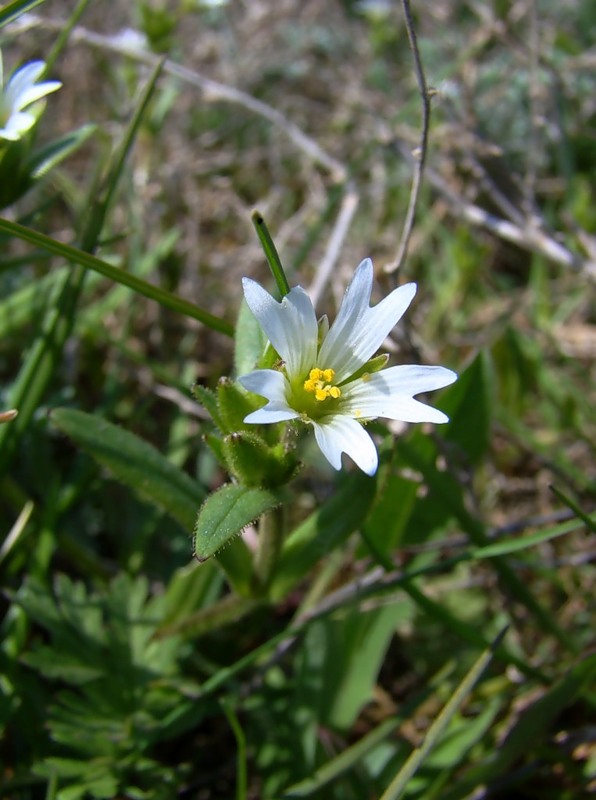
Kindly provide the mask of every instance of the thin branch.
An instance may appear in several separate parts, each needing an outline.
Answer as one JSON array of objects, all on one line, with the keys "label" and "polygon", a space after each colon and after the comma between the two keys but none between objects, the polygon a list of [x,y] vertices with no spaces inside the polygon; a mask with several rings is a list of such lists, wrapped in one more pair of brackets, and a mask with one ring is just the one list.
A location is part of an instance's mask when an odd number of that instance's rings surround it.
[{"label": "thin branch", "polygon": [[[284,115],[269,105],[241,90],[206,77],[169,59],[164,60],[163,71],[178,78],[202,91],[205,102],[228,102],[239,106],[265,119],[278,128],[304,153],[313,161],[329,171],[334,181],[341,184],[347,180],[347,167],[330,155],[315,141]],[[155,67],[162,59],[145,49],[144,36],[136,31],[127,29],[112,36],[101,35],[77,25],[71,33],[71,40],[121,54],[140,62]],[[66,26],[65,22],[28,13],[11,25],[11,29],[22,32],[31,28],[42,27],[47,30],[61,30]]]},{"label": "thin branch", "polygon": [[[596,279],[596,260],[591,258],[585,259],[573,252],[555,238],[556,234],[551,233],[541,226],[542,219],[527,227],[519,225],[490,213],[478,206],[467,201],[451,189],[439,173],[427,168],[426,176],[431,185],[448,201],[454,211],[473,225],[484,228],[500,238],[513,243],[529,251],[538,253],[550,261],[583,273],[592,279]],[[406,157],[411,157],[406,144],[397,141],[393,144]]]},{"label": "thin branch", "polygon": [[409,244],[413,229],[415,216],[425,164],[428,144],[428,135],[431,109],[430,98],[426,82],[410,7],[409,0],[402,0],[402,4],[408,37],[414,61],[414,69],[422,103],[422,125],[420,143],[416,153],[409,203],[395,261],[384,268],[387,273],[393,272],[400,268],[407,254]]},{"label": "thin branch", "polygon": [[538,73],[540,42],[537,5],[536,0],[529,0],[529,14],[528,77],[529,87],[528,91],[529,119],[528,143],[526,151],[526,172],[524,184],[524,201],[526,218],[531,221],[535,204],[537,173],[537,155],[539,151],[538,131],[539,105],[540,90]]},{"label": "thin branch", "polygon": [[350,228],[351,222],[359,203],[359,196],[351,182],[344,197],[324,255],[321,261],[309,290],[309,294],[314,305],[316,305],[328,281],[339,256],[342,246]]}]

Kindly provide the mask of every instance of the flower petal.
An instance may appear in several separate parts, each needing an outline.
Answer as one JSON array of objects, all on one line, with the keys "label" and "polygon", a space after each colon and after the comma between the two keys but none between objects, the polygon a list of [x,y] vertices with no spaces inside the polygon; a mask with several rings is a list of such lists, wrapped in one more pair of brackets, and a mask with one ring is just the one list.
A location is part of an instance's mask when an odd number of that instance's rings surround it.
[{"label": "flower petal", "polygon": [[16,110],[20,110],[24,107],[19,104],[19,98],[25,92],[34,84],[43,73],[46,64],[42,61],[35,61],[27,64],[15,71],[6,85],[4,93],[4,99],[9,108]]},{"label": "flower petal", "polygon": [[311,300],[301,287],[295,287],[285,296],[281,302],[277,301],[257,283],[251,279],[243,278],[243,285],[246,302],[274,348],[285,363],[288,376],[304,376],[315,364],[317,344],[317,320]]},{"label": "flower petal", "polygon": [[416,284],[410,283],[399,287],[374,307],[369,306],[373,275],[372,262],[368,258],[359,265],[342,302],[338,315],[321,347],[319,362],[334,369],[336,382],[340,382],[351,375],[371,358],[381,345],[386,337],[402,316],[410,304],[416,292]]},{"label": "flower petal", "polygon": [[283,374],[274,370],[257,370],[238,379],[242,386],[249,391],[268,399],[269,401],[264,407],[253,412],[246,416],[244,421],[248,423],[261,424],[268,424],[296,418],[300,415],[289,406],[286,400],[286,393],[287,381]]},{"label": "flower petal", "polygon": [[15,110],[19,111],[60,88],[63,84],[58,81],[48,81],[25,88],[16,99],[17,101],[14,105]]},{"label": "flower petal", "polygon": [[285,401],[287,382],[285,376],[279,371],[268,369],[261,369],[252,372],[238,378],[242,386],[249,391],[267,398],[268,400],[277,401]]},{"label": "flower petal", "polygon": [[447,386],[457,380],[457,375],[450,370],[439,366],[417,366],[403,365],[390,368],[374,374],[366,380],[359,379],[344,387],[341,413],[348,413],[360,418],[381,417],[408,422],[430,422],[441,423],[449,421],[447,416],[442,412],[414,399],[413,395]]},{"label": "flower petal", "polygon": [[341,455],[343,451],[356,463],[358,467],[368,475],[372,475],[376,472],[378,464],[378,456],[374,443],[369,435],[357,421],[347,416],[337,415],[324,422],[313,422],[316,441],[323,454],[334,469],[341,470]]},{"label": "flower petal", "polygon": [[0,129],[0,137],[12,141],[16,141],[34,125],[36,121],[36,117],[32,114],[28,112],[14,112],[7,121],[4,128]]},{"label": "flower petal", "polygon": [[267,405],[247,415],[243,421],[249,424],[272,424],[298,418],[299,414],[288,407],[285,403],[269,402]]},{"label": "flower petal", "polygon": [[361,318],[369,307],[373,281],[373,267],[371,259],[367,258],[359,264],[349,285],[346,290],[337,315],[321,347],[319,358],[320,363],[335,370],[337,378],[341,373],[339,380],[343,379],[345,370],[342,365],[348,353],[344,351],[345,344],[351,332],[355,331]]}]

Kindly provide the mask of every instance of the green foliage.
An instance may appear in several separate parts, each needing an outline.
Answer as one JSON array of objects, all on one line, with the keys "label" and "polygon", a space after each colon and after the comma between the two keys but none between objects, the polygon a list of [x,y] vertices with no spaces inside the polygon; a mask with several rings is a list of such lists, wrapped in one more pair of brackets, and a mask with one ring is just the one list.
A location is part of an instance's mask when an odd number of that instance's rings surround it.
[{"label": "green foliage", "polygon": [[11,0],[0,9],[0,27],[4,26],[16,19],[21,15],[44,3],[46,0]]},{"label": "green foliage", "polygon": [[218,553],[236,536],[245,528],[266,512],[271,510],[280,504],[281,496],[273,491],[230,484],[222,486],[205,500],[199,511],[194,530],[194,553],[199,561],[204,561]]},{"label": "green foliage", "polygon": [[41,179],[74,153],[93,135],[96,129],[95,125],[87,124],[31,152],[28,141],[18,141],[5,148],[0,153],[0,210],[5,208],[18,200],[27,192]]},{"label": "green foliage", "polygon": [[109,469],[114,476],[136,490],[142,496],[169,513],[188,529],[197,507],[205,498],[205,489],[170,463],[157,449],[128,431],[90,414],[72,409],[54,409],[51,415],[51,421],[101,464]]},{"label": "green foliage", "polygon": [[199,690],[199,686],[182,678],[181,665],[185,652],[178,640],[170,638],[165,642],[155,640],[156,622],[162,614],[163,598],[150,598],[147,578],[132,579],[122,575],[112,581],[107,592],[89,594],[83,585],[59,575],[51,592],[32,580],[24,585],[14,598],[15,605],[47,633],[47,644],[39,644],[24,656],[23,662],[58,687],[48,711],[47,726],[49,735],[58,747],[56,755],[38,764],[34,772],[48,779],[57,779],[63,787],[61,796],[72,798],[109,798],[121,792],[138,797],[170,797],[174,785],[189,768],[181,763],[175,769],[165,770],[153,757],[172,735],[162,721],[173,710],[182,711],[191,707]]},{"label": "green foliage", "polygon": [[[594,711],[593,556],[595,465],[593,264],[594,196],[594,77],[588,68],[594,3],[517,5],[498,1],[487,15],[471,2],[412,7],[422,62],[434,96],[426,165],[408,257],[396,277],[386,273],[407,208],[411,147],[420,140],[420,100],[402,20],[378,3],[311,4],[307,20],[297,0],[259,17],[250,3],[114,3],[112,33],[104,34],[103,4],[81,0],[59,24],[39,0],[13,0],[0,8],[3,51],[12,67],[40,57],[63,83],[27,137],[0,149],[0,413],[16,408],[0,425],[0,796],[14,800],[181,797],[340,800],[461,800],[479,795],[570,800],[589,795],[595,777],[589,729]],[[417,302],[364,372],[397,363],[439,363],[456,369],[460,379],[446,390],[420,399],[442,409],[451,420],[440,427],[368,421],[381,463],[373,479],[348,466],[338,474],[324,463],[307,426],[245,424],[244,419],[264,403],[235,380],[256,368],[284,369],[242,296],[242,277],[253,277],[283,296],[296,283],[308,289],[332,320],[352,267],[369,254],[375,262],[375,303],[397,282],[418,281]]]}]

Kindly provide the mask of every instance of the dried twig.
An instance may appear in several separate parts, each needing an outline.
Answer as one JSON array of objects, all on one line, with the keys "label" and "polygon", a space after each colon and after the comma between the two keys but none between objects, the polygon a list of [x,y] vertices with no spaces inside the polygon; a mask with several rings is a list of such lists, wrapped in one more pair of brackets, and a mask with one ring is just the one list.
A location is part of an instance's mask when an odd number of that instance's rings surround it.
[{"label": "dried twig", "polygon": [[539,144],[538,139],[538,102],[540,93],[538,71],[540,42],[538,20],[538,13],[536,0],[529,0],[529,37],[528,58],[529,90],[528,94],[529,112],[529,124],[528,145],[526,151],[526,173],[524,183],[524,202],[526,217],[531,220],[535,204],[537,173],[537,156]]},{"label": "dried twig", "polygon": [[[338,184],[347,181],[347,167],[325,151],[321,146],[278,110],[241,90],[208,78],[193,70],[176,63],[170,59],[164,59],[163,71],[178,78],[202,91],[204,99],[208,102],[229,102],[242,107],[253,113],[266,119],[280,130],[306,155],[328,171]],[[129,57],[139,62],[154,67],[161,62],[161,58],[146,50],[142,34],[132,30],[126,30],[112,36],[101,35],[77,25],[71,33],[72,42],[80,42]],[[11,25],[11,29],[22,31],[37,27],[48,29],[61,30],[67,23],[29,13],[23,15]]]},{"label": "dried twig", "polygon": [[[592,279],[596,278],[596,261],[590,258],[585,260],[555,239],[555,235],[540,224],[542,220],[535,220],[523,226],[499,217],[468,201],[451,189],[439,173],[427,167],[426,176],[431,185],[443,196],[458,215],[472,224],[485,229],[502,239],[513,243],[526,250],[538,253],[550,261],[583,273]],[[411,157],[406,143],[393,142],[397,149],[406,157]]]},{"label": "dried twig", "polygon": [[348,233],[351,222],[359,203],[359,196],[351,182],[347,187],[347,191],[342,201],[341,208],[331,234],[324,256],[320,263],[309,291],[312,301],[315,306],[320,298],[339,256],[343,243]]},{"label": "dried twig", "polygon": [[395,261],[385,267],[386,273],[391,273],[397,270],[402,264],[407,254],[410,239],[412,234],[417,204],[425,165],[428,142],[428,135],[430,119],[430,98],[426,82],[410,8],[409,0],[402,0],[407,33],[414,61],[414,68],[422,103],[422,123],[420,143],[416,153],[412,183],[408,207]]}]

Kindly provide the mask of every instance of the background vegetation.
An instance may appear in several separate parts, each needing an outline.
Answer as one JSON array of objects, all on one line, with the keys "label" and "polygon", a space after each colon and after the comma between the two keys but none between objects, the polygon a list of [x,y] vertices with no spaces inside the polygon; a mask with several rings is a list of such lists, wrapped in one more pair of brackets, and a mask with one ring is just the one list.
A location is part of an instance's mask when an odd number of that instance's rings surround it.
[{"label": "background vegetation", "polygon": [[[16,2],[0,7],[5,78],[19,64],[41,57],[64,86],[50,97],[34,137],[46,160],[34,160],[22,149],[0,162],[0,411],[18,408],[17,418],[0,426],[0,569],[3,589],[0,658],[0,796],[7,798],[354,798],[574,800],[596,794],[594,607],[595,310],[596,8],[592,0],[447,0],[412,4],[413,22],[432,103],[425,172],[406,259],[395,269],[423,127],[421,96],[401,5],[388,2],[138,0],[119,3]],[[456,369],[461,379],[434,399],[452,421],[437,430],[374,423],[382,464],[374,480],[347,468],[337,476],[307,443],[284,510],[290,531],[267,587],[255,588],[257,524],[215,558],[199,565],[192,557],[192,531],[201,501],[227,479],[205,441],[213,422],[191,395],[192,384],[215,389],[221,376],[234,376],[234,325],[240,308],[242,275],[273,283],[250,218],[256,206],[268,221],[291,284],[309,287],[320,311],[333,315],[356,264],[371,255],[377,270],[375,300],[408,279],[419,282],[416,304],[386,344],[394,362],[440,364]]]}]

